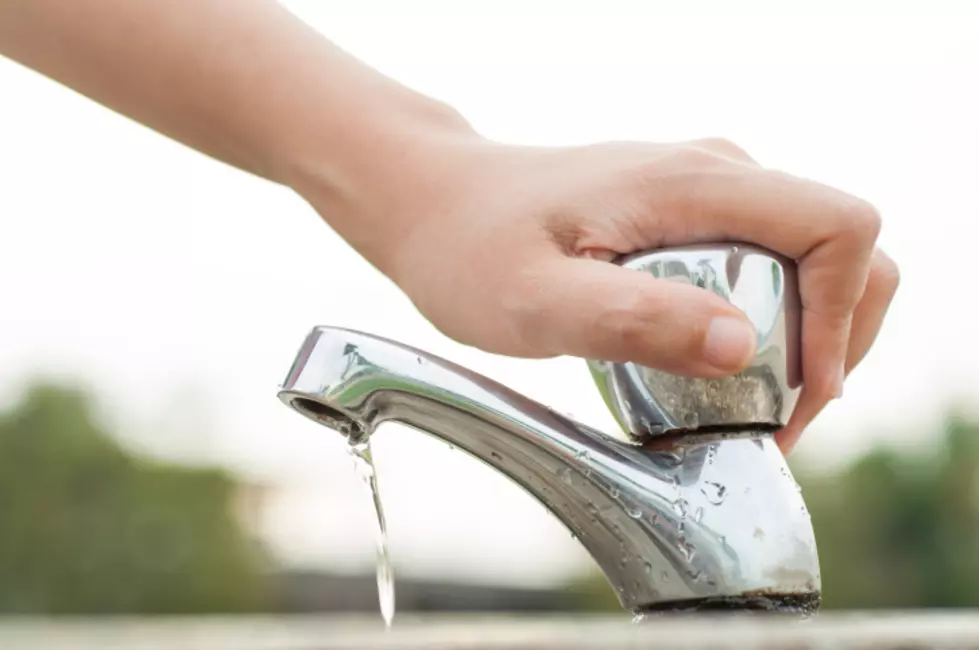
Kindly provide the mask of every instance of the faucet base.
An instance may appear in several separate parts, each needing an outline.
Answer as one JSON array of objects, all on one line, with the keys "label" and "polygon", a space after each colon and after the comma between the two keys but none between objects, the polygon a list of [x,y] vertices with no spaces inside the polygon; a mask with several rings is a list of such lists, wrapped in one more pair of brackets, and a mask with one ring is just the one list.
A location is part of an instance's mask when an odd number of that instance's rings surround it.
[{"label": "faucet base", "polygon": [[638,610],[636,614],[646,617],[650,616],[683,613],[729,612],[748,613],[757,612],[795,616],[802,618],[809,618],[819,610],[821,603],[821,592],[816,592],[804,593],[782,594],[773,593],[732,596],[720,596],[680,601],[658,603],[652,606]]}]

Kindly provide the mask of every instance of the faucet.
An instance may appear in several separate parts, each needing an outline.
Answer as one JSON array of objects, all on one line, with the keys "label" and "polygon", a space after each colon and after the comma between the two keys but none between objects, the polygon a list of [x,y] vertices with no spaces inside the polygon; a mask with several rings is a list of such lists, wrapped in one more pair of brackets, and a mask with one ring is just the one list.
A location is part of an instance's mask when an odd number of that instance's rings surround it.
[{"label": "faucet", "polygon": [[426,432],[470,454],[513,480],[554,514],[591,555],[625,609],[635,613],[721,609],[813,613],[820,604],[820,574],[814,534],[802,494],[772,436],[791,416],[801,385],[798,284],[794,262],[756,246],[736,243],[678,247],[635,254],[615,261],[622,266],[666,280],[690,283],[726,298],[745,313],[758,331],[757,353],[749,367],[734,376],[709,379],[673,375],[631,363],[585,361],[605,403],[623,431],[615,437],[578,422],[481,375],[421,350],[371,334],[323,325],[310,331],[279,391],[279,399],[299,413],[346,436],[353,443],[365,440],[383,422],[395,421]]}]

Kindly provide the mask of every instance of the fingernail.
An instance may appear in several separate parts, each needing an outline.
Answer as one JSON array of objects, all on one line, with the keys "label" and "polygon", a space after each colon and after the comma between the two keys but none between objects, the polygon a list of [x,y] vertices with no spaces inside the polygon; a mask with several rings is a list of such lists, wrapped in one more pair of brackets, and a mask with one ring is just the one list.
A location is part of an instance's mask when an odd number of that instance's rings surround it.
[{"label": "fingernail", "polygon": [[734,370],[743,368],[754,354],[756,342],[754,329],[743,320],[733,317],[724,316],[715,318],[709,323],[704,342],[704,355],[707,361],[717,368],[725,370]]}]

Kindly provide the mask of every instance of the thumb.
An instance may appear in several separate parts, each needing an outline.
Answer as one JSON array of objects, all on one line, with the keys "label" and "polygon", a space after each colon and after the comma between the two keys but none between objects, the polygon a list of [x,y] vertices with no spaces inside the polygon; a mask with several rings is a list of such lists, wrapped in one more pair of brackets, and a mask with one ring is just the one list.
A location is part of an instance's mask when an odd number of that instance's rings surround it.
[{"label": "thumb", "polygon": [[721,297],[707,290],[687,284],[657,278],[642,272],[598,260],[562,258],[548,261],[535,270],[537,289],[533,323],[528,323],[535,346],[556,355],[568,355],[614,362],[633,362],[674,374],[702,377],[719,377],[736,373],[746,367],[755,353],[757,335],[744,313]]}]

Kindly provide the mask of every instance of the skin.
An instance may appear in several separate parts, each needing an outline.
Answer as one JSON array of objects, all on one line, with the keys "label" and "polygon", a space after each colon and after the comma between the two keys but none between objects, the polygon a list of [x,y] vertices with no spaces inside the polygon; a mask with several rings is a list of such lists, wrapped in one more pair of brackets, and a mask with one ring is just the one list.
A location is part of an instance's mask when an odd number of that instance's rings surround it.
[{"label": "skin", "polygon": [[272,0],[0,0],[0,52],[120,113],[209,156],[297,191],[362,256],[393,280],[436,327],[457,341],[499,354],[537,358],[563,355],[635,362],[679,374],[714,377],[741,371],[754,353],[754,333],[744,315],[721,298],[691,286],[657,280],[608,263],[618,255],[670,245],[735,240],[756,243],[797,260],[803,306],[803,392],[793,419],[777,437],[784,452],[791,450],[803,430],[831,399],[841,396],[844,379],[871,349],[899,283],[898,268],[876,245],[882,218],[868,202],[817,182],[761,167],[737,145],[720,138],[671,143],[615,142],[576,147],[542,148],[505,145],[481,137],[456,110],[404,87],[353,58]]}]

